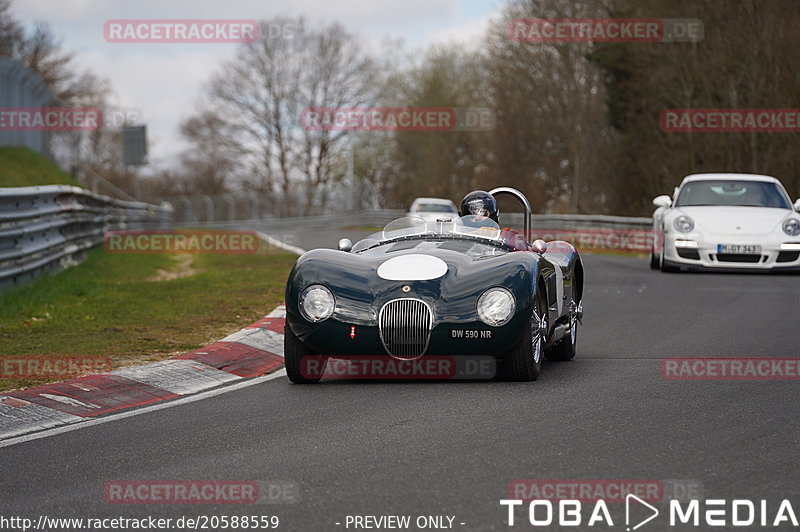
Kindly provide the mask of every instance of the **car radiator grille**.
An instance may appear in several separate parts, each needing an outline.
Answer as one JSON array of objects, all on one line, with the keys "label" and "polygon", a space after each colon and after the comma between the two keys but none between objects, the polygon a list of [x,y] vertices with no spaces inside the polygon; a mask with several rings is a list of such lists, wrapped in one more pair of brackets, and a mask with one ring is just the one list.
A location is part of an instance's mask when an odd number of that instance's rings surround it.
[{"label": "car radiator grille", "polygon": [[433,317],[430,309],[425,302],[415,299],[397,299],[388,302],[382,308],[379,314],[379,332],[385,348],[391,356],[401,359],[414,359],[423,355],[427,347],[431,331]]}]

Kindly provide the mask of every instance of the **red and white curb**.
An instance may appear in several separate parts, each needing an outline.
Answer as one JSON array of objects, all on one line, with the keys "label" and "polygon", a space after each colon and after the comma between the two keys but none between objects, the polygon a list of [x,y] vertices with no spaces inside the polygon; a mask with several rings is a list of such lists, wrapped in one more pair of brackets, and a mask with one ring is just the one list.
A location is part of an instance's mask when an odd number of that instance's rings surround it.
[{"label": "red and white curb", "polygon": [[268,374],[277,371],[283,364],[283,328],[285,320],[285,307],[281,305],[268,315],[240,331],[208,346],[182,355],[176,358],[140,366],[125,368],[104,374],[89,375],[63,382],[39,386],[0,395],[0,441],[34,432],[83,421],[127,409],[144,406],[197,393],[244,379]]}]

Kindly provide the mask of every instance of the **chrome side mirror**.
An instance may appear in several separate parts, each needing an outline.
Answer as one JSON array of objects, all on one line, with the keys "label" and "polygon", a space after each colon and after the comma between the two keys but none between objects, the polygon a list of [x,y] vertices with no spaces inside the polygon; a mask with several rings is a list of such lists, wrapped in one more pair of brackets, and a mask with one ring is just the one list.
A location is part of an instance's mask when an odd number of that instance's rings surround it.
[{"label": "chrome side mirror", "polygon": [[800,199],[797,199],[795,203],[794,204],[794,208],[796,211],[800,211]]},{"label": "chrome side mirror", "polygon": [[662,195],[655,198],[652,203],[657,207],[662,208],[660,207],[666,208],[671,207],[672,203],[670,196],[666,195]]},{"label": "chrome side mirror", "polygon": [[546,252],[548,247],[546,242],[544,240],[538,239],[532,243],[532,247],[533,251],[539,254],[543,254]]},{"label": "chrome side mirror", "polygon": [[337,246],[339,251],[348,252],[352,251],[353,244],[351,240],[347,238],[343,238],[338,241],[338,246]]}]

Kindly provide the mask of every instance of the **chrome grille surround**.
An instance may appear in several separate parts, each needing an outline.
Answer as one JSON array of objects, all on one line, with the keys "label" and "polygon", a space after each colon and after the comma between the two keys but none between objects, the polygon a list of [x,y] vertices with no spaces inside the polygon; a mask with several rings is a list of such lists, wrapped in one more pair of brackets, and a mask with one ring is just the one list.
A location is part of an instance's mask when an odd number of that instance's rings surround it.
[{"label": "chrome grille surround", "polygon": [[388,354],[396,359],[410,360],[418,358],[424,355],[427,349],[433,324],[433,314],[428,304],[418,299],[410,298],[399,298],[387,302],[380,310],[378,320],[380,336],[384,347]]}]

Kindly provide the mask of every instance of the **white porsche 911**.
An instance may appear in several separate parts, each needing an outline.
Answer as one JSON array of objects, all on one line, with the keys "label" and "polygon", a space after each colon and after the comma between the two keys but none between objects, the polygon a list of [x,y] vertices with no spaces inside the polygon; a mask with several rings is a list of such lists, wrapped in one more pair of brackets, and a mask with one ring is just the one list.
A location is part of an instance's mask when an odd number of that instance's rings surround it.
[{"label": "white porsche 911", "polygon": [[448,199],[422,197],[414,200],[409,209],[407,216],[419,217],[431,222],[444,219],[453,221],[458,218],[458,211],[454,203]]},{"label": "white porsche 911", "polygon": [[714,269],[800,270],[800,198],[793,205],[784,187],[776,178],[762,175],[723,173],[690,175],[675,189],[674,198],[664,194],[654,199],[652,203],[658,207],[653,216],[655,237],[650,267],[664,271]]}]

